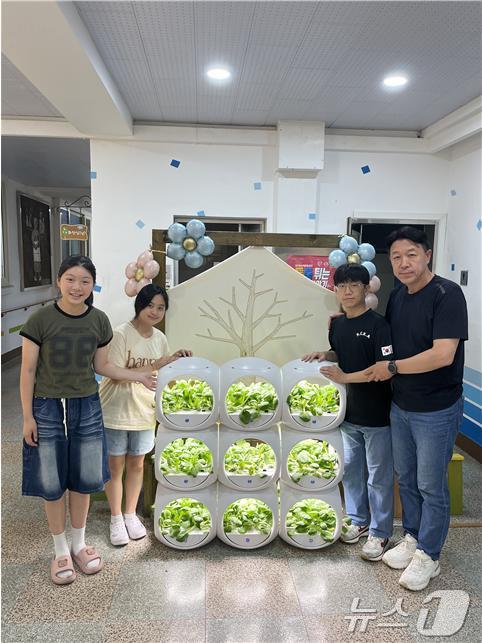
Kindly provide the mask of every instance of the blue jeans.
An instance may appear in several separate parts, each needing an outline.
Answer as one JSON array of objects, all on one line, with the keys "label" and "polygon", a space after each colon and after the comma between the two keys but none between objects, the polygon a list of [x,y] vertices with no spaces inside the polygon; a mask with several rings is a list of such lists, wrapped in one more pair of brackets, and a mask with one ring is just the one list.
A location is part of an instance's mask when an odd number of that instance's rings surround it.
[{"label": "blue jeans", "polygon": [[60,499],[67,489],[87,495],[104,489],[104,483],[110,479],[107,450],[99,395],[96,393],[87,397],[65,399],[66,414],[61,399],[33,397],[33,414],[37,424],[38,446],[33,448],[23,441],[23,468],[22,495],[42,497],[49,502]]},{"label": "blue jeans", "polygon": [[456,436],[461,424],[463,409],[463,398],[444,410],[424,413],[404,411],[392,402],[391,421],[394,463],[400,489],[400,495],[402,506],[402,519],[404,530],[418,540],[418,548],[422,550],[434,560],[438,559],[447,534],[450,520],[450,500],[448,486],[448,465],[451,459]]},{"label": "blue jeans", "polygon": [[345,467],[343,481],[345,500],[346,512],[355,525],[369,525],[369,534],[385,539],[391,537],[393,528],[393,466],[390,427],[368,427],[356,425],[348,422],[343,422],[340,428],[342,433],[344,449]]}]

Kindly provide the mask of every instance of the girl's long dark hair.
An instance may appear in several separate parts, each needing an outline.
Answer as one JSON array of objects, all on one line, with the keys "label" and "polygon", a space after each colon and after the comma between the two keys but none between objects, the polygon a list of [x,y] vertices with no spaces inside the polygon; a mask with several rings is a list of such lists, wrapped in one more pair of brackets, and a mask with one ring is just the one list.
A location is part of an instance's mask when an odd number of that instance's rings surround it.
[{"label": "girl's long dark hair", "polygon": [[[74,255],[64,259],[59,268],[57,276],[59,280],[61,277],[68,269],[79,266],[85,268],[91,275],[93,279],[94,285],[96,281],[96,269],[93,263],[90,258],[85,256],[79,255]],[[85,301],[85,305],[91,306],[93,305],[93,291]]]},{"label": "girl's long dark hair", "polygon": [[156,295],[160,295],[163,299],[165,304],[165,309],[167,312],[169,305],[169,300],[165,288],[154,284],[148,284],[141,289],[137,295],[134,303],[135,311],[135,319],[139,316],[140,312],[148,306]]}]

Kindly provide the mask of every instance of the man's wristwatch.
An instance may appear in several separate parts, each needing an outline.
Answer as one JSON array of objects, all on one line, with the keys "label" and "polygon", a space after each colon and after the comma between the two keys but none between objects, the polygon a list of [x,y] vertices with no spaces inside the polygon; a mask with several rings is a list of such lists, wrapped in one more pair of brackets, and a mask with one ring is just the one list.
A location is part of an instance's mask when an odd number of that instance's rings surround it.
[{"label": "man's wristwatch", "polygon": [[397,374],[398,370],[396,364],[397,363],[393,360],[391,360],[390,362],[389,360],[387,367],[389,372],[393,375]]}]

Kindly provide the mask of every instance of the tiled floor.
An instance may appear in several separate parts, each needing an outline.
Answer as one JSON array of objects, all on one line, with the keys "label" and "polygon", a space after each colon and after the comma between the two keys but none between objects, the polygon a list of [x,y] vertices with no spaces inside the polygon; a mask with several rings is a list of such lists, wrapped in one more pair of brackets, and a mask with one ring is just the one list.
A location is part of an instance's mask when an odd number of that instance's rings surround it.
[{"label": "tiled floor", "polygon": [[[151,524],[146,539],[118,549],[111,546],[108,537],[109,512],[106,503],[94,503],[88,521],[88,539],[102,550],[106,560],[105,570],[89,578],[79,573],[75,584],[58,588],[49,581],[49,562],[52,552],[51,543],[40,501],[34,498],[22,498],[20,492],[21,470],[21,420],[18,396],[18,363],[3,368],[2,392],[2,641],[83,642],[237,642],[292,642],[323,641],[334,643],[345,641],[466,641],[472,643],[480,640],[482,607],[482,528],[464,527],[468,522],[482,524],[482,479],[480,465],[467,456],[464,465],[466,511],[464,517],[454,520],[442,558],[442,573],[424,592],[412,594],[397,584],[399,573],[380,563],[367,563],[358,558],[358,547],[337,544],[317,552],[307,552],[289,546],[279,539],[259,550],[244,552],[230,548],[217,540],[198,550],[181,552],[164,547],[154,538]],[[463,628],[451,638],[427,637],[417,632],[417,619],[424,598],[436,590],[457,590],[469,593],[470,607]],[[357,622],[355,632],[349,632],[352,600],[360,598],[359,606],[378,610],[367,623],[367,632],[359,631],[361,622]],[[399,600],[407,616],[381,616],[396,606]],[[388,627],[389,623],[399,623],[404,627]]]}]

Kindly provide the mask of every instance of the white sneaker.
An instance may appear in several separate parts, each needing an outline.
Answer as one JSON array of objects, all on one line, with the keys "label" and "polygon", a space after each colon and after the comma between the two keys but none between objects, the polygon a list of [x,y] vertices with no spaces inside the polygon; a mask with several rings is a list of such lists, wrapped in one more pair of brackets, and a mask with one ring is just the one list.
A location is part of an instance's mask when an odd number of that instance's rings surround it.
[{"label": "white sneaker", "polygon": [[419,591],[425,589],[428,585],[431,579],[440,574],[440,565],[438,560],[434,560],[422,550],[417,549],[410,563],[403,573],[399,580],[400,585],[412,591]]},{"label": "white sneaker", "polygon": [[379,561],[387,550],[389,543],[389,538],[384,539],[373,535],[369,535],[367,541],[362,549],[361,556],[363,559],[371,561]]},{"label": "white sneaker", "polygon": [[382,561],[390,567],[394,569],[405,569],[410,563],[417,547],[417,540],[409,534],[406,534],[403,540],[395,547],[387,551],[382,557]]},{"label": "white sneaker", "polygon": [[127,518],[125,521],[125,526],[127,530],[128,535],[132,540],[136,540],[141,539],[145,537],[147,533],[145,527],[136,514],[135,516]]},{"label": "white sneaker", "polygon": [[361,537],[368,535],[369,526],[360,526],[353,524],[349,524],[351,525],[346,525],[346,530],[341,534],[340,539],[343,542],[349,544],[354,544],[358,542]]},{"label": "white sneaker", "polygon": [[120,546],[128,544],[129,538],[124,521],[113,523],[110,524],[110,540],[112,545],[116,546]]}]

